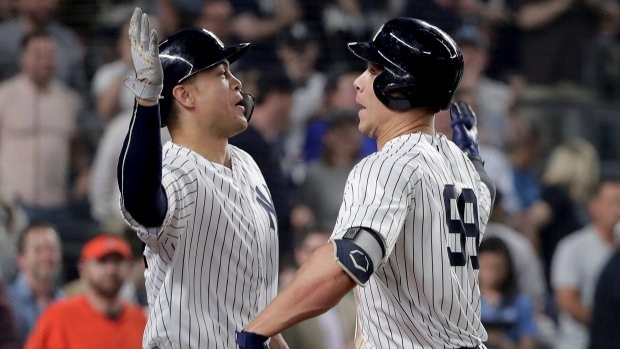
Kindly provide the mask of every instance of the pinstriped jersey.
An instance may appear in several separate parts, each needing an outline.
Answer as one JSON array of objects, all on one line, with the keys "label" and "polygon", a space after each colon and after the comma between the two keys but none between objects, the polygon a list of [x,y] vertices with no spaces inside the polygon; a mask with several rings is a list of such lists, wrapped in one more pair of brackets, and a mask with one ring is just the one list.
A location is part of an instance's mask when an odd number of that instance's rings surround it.
[{"label": "pinstriped jersey", "polygon": [[378,232],[385,244],[387,254],[365,287],[356,287],[357,319],[356,348],[448,348],[473,347],[480,345],[487,335],[480,321],[480,294],[478,282],[477,248],[490,214],[491,199],[488,188],[481,181],[472,163],[455,144],[442,135],[432,136],[420,133],[401,135],[388,142],[382,150],[363,159],[350,173],[338,219],[331,240],[340,239],[351,227],[366,227]]},{"label": "pinstriped jersey", "polygon": [[162,184],[168,199],[168,209],[162,226],[148,229],[136,222],[121,204],[124,217],[146,245],[144,254],[148,265],[145,274],[149,311],[148,321],[143,337],[143,348],[235,348],[235,330],[242,330],[277,294],[278,253],[277,222],[271,197],[261,173],[253,159],[243,151],[229,144],[233,169],[210,162],[195,152],[168,141],[163,148]]}]

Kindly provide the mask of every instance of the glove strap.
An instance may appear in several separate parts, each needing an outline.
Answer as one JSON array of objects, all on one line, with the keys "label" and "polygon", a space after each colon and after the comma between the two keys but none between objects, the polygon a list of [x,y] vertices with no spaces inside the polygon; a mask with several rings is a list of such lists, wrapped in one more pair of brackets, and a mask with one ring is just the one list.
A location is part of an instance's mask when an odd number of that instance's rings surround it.
[{"label": "glove strap", "polygon": [[131,91],[135,95],[139,98],[147,100],[157,100],[161,98],[160,94],[164,85],[156,85],[146,84],[134,78],[126,77],[123,82]]},{"label": "glove strap", "polygon": [[268,349],[269,347],[265,342],[270,338],[255,333],[243,331],[239,332],[236,331],[236,341],[240,348],[245,349]]}]

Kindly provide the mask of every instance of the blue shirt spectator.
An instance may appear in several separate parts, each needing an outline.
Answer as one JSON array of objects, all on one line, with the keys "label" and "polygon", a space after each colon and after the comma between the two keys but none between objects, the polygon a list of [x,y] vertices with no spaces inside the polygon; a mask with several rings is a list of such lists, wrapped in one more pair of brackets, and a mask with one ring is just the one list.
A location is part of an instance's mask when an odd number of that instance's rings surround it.
[{"label": "blue shirt spectator", "polygon": [[25,342],[34,327],[38,317],[46,307],[54,301],[63,296],[62,292],[58,289],[57,284],[61,266],[61,243],[57,232],[54,227],[46,223],[33,223],[18,236],[17,247],[18,251],[17,262],[20,271],[16,279],[9,288],[9,295],[15,312],[20,339]]},{"label": "blue shirt spectator", "polygon": [[512,341],[517,342],[524,336],[535,336],[537,333],[537,328],[534,320],[533,311],[533,306],[531,301],[526,295],[518,295],[512,298],[502,300],[502,302],[496,305],[489,303],[482,295],[481,302],[482,306],[481,313],[481,318],[485,328],[502,328],[506,334]]},{"label": "blue shirt spectator", "polygon": [[[30,287],[27,283],[23,274],[20,273],[13,284],[9,287],[9,293],[15,312],[20,338],[24,342],[34,327],[39,316],[45,308],[45,306],[38,302]],[[57,287],[52,294],[52,300],[56,300],[64,297],[64,293]]]}]

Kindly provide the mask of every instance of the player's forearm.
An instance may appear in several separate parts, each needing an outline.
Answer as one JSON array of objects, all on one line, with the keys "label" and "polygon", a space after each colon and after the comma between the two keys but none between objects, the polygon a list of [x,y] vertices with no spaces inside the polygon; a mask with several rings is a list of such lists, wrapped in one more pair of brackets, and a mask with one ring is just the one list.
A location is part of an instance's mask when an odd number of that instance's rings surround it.
[{"label": "player's forearm", "polygon": [[333,244],[329,243],[315,251],[307,263],[303,265],[289,286],[282,291],[265,310],[258,315],[244,330],[269,337],[279,333],[302,321],[322,314],[337,304],[356,284],[351,278],[337,263],[334,258],[334,249]]},{"label": "player's forearm", "polygon": [[135,108],[128,132],[119,159],[117,173],[118,184],[123,198],[124,206],[136,221],[145,226],[152,227],[161,225],[165,217],[167,206],[167,199],[164,190],[161,186],[162,174],[162,147],[161,143],[159,109],[155,100],[155,105],[147,106],[138,104]]}]

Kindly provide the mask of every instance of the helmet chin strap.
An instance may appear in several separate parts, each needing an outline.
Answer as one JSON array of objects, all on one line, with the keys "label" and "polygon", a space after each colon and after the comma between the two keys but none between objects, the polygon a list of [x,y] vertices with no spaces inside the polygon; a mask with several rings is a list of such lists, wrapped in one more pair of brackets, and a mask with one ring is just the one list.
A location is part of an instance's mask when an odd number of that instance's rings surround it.
[{"label": "helmet chin strap", "polygon": [[251,118],[254,108],[255,104],[253,95],[241,92],[243,99],[241,103],[244,107],[245,110],[244,115],[247,121],[249,122]]}]

